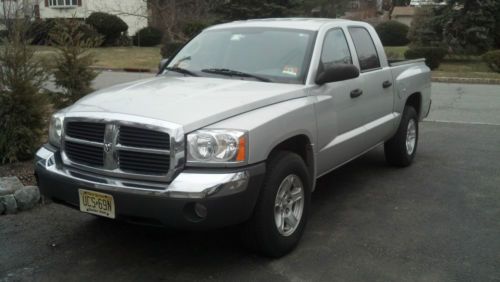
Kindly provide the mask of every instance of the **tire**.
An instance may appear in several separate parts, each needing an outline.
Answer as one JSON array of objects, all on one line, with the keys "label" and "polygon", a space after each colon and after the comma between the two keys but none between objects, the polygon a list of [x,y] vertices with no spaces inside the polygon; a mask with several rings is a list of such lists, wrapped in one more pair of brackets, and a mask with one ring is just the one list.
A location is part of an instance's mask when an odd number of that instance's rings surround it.
[{"label": "tire", "polygon": [[[255,251],[265,256],[276,258],[280,257],[290,252],[296,247],[300,240],[306,226],[310,203],[311,185],[311,180],[306,166],[301,157],[294,153],[285,151],[279,151],[271,155],[268,161],[266,175],[252,218],[245,224],[242,230],[242,237],[245,245]],[[295,201],[288,203],[280,204],[284,198],[289,198],[286,196],[280,197],[286,191],[287,183],[292,183],[289,192],[284,194],[290,196],[295,195]],[[302,201],[299,200],[300,194],[299,186],[302,186]],[[293,225],[292,214],[296,220],[295,228]],[[300,217],[297,212],[301,209]],[[285,220],[283,216],[288,217]]]},{"label": "tire", "polygon": [[406,106],[403,112],[403,115],[398,130],[394,136],[384,144],[385,157],[387,162],[392,165],[402,167],[406,167],[411,164],[415,156],[417,150],[419,130],[418,121],[418,115],[415,109],[410,106]]}]

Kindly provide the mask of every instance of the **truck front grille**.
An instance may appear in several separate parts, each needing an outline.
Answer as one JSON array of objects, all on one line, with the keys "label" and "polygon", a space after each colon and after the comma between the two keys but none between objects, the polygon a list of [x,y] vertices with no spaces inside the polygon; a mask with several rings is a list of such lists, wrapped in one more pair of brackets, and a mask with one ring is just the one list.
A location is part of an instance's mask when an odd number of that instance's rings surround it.
[{"label": "truck front grille", "polygon": [[159,149],[168,150],[170,149],[170,141],[169,134],[162,132],[146,129],[134,127],[126,126],[121,126],[119,133],[119,141],[118,141],[121,145],[134,147],[145,148]]},{"label": "truck front grille", "polygon": [[168,172],[170,165],[170,155],[164,155],[147,153],[143,153],[128,151],[122,151],[120,150],[118,154],[120,168],[124,171],[135,173],[156,174],[164,174]]},{"label": "truck front grille", "polygon": [[70,160],[74,162],[92,166],[97,167],[104,167],[104,152],[103,147],[99,147],[91,145],[76,143],[77,142],[66,141],[65,148],[66,154]]},{"label": "truck front grille", "polygon": [[65,126],[63,151],[70,162],[67,164],[76,166],[83,165],[80,169],[92,169],[96,172],[103,171],[107,175],[112,175],[116,177],[133,178],[150,175],[166,180],[171,169],[170,140],[170,135],[161,128],[150,129],[147,124],[143,127],[136,125],[132,126],[118,122],[89,122],[87,118],[85,121],[76,120],[67,120]]},{"label": "truck front grille", "polygon": [[83,122],[69,122],[66,126],[66,135],[70,137],[85,140],[104,143],[105,126],[107,126],[103,123]]}]

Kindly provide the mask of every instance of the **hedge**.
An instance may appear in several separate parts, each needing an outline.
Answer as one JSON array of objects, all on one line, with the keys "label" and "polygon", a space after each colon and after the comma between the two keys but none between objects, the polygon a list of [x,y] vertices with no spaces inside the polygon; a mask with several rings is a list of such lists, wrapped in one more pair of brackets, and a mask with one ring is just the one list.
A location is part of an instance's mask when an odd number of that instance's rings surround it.
[{"label": "hedge", "polygon": [[409,27],[406,25],[394,20],[390,20],[392,21],[387,21],[379,24],[375,28],[384,46],[403,46],[409,43],[409,41],[407,38]]},{"label": "hedge", "polygon": [[425,58],[427,66],[432,70],[438,68],[440,64],[444,58],[447,54],[446,49],[439,47],[412,47],[406,51],[404,55],[406,59],[412,59]]},{"label": "hedge", "polygon": [[159,30],[153,27],[146,27],[141,29],[137,32],[133,38],[133,44],[137,46],[144,46],[148,47],[153,46],[160,44],[162,37],[162,32]]}]

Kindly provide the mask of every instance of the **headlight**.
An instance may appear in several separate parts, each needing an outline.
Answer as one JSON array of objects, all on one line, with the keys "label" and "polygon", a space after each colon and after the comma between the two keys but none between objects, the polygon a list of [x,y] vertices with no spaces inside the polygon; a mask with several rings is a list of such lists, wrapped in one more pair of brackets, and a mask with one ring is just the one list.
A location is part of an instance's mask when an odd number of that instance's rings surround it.
[{"label": "headlight", "polygon": [[245,131],[233,130],[200,130],[187,135],[188,146],[187,153],[187,164],[233,164],[244,163],[247,159],[247,152],[248,136]]},{"label": "headlight", "polygon": [[52,115],[49,129],[49,143],[57,147],[60,147],[61,143],[61,139],[63,128],[63,120],[64,118],[62,114],[54,113],[56,114]]}]

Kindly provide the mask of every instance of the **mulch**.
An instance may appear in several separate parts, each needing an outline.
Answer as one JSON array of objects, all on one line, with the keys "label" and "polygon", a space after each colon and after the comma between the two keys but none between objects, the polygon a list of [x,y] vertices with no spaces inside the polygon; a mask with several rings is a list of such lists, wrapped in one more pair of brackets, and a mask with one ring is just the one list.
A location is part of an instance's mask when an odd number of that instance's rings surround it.
[{"label": "mulch", "polygon": [[37,185],[36,180],[34,174],[34,162],[32,159],[31,161],[19,162],[4,165],[0,165],[0,177],[17,176],[22,183],[26,186],[32,186]]}]

